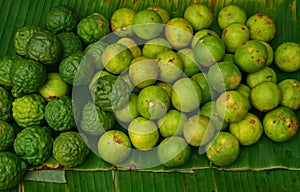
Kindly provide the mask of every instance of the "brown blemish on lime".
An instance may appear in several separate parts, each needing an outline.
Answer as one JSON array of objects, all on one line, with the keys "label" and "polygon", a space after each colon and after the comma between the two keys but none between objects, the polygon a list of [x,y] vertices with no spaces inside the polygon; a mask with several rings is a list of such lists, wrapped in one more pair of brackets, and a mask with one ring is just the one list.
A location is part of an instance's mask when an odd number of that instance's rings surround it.
[{"label": "brown blemish on lime", "polygon": [[251,124],[255,124],[257,122],[253,119],[251,119],[250,122]]},{"label": "brown blemish on lime", "polygon": [[122,138],[121,140],[118,136],[114,135],[113,139],[116,143],[121,144],[122,142]]}]

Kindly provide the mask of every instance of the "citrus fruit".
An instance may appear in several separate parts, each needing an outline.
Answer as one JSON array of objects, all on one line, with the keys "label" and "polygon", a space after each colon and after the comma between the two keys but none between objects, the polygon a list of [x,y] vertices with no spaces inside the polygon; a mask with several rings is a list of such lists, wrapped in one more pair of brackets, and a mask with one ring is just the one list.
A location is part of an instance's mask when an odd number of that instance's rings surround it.
[{"label": "citrus fruit", "polygon": [[191,155],[191,148],[188,144],[182,137],[176,136],[171,136],[173,137],[168,137],[163,140],[158,146],[157,151],[157,155],[160,162],[163,166],[171,168],[181,166],[185,164],[190,161]]},{"label": "citrus fruit", "polygon": [[158,128],[154,121],[147,119],[143,117],[138,117],[133,120],[130,123],[128,127],[128,133],[130,140],[132,144],[136,149],[144,151],[152,149],[156,144],[158,141],[159,137],[159,133]]},{"label": "citrus fruit", "polygon": [[206,153],[207,158],[214,164],[218,166],[227,166],[235,162],[239,155],[240,149],[238,140],[230,133],[221,131],[210,145],[207,146]]},{"label": "citrus fruit", "polygon": [[23,160],[32,165],[40,165],[42,164],[50,157],[52,149],[53,140],[51,136],[48,131],[44,128],[39,126],[29,126],[25,128],[19,133],[18,133],[14,141],[13,146],[15,153]]},{"label": "citrus fruit", "polygon": [[63,132],[58,135],[55,139],[53,143],[53,156],[57,161],[59,164],[67,168],[75,167],[80,165],[85,161],[86,157],[90,154],[90,150],[85,142],[85,138],[80,133],[73,131],[69,131],[67,132]]},{"label": "citrus fruit", "polygon": [[174,108],[182,112],[191,112],[199,108],[200,105],[202,100],[202,92],[200,87],[196,82],[196,81],[190,78],[182,78],[178,80],[173,84],[173,88],[171,94],[171,102]]},{"label": "citrus fruit", "polygon": [[267,137],[276,142],[284,142],[289,140],[293,138],[296,134],[298,130],[298,120],[296,115],[294,111],[286,107],[279,107],[269,112],[264,116],[263,121],[263,123],[264,131],[267,136]]},{"label": "citrus fruit", "polygon": [[203,146],[208,143],[213,136],[214,136],[215,130],[211,123],[210,124],[210,119],[207,117],[196,114],[187,119],[187,120],[184,125],[183,130],[183,135],[186,141],[192,146],[197,146],[195,147]]},{"label": "citrus fruit", "polygon": [[158,122],[157,122],[159,129],[160,134],[164,137],[169,137],[175,135],[182,135],[183,133],[183,127],[187,119],[187,116],[179,111],[175,109],[170,109],[162,118],[158,119]]},{"label": "citrus fruit", "polygon": [[238,122],[234,122],[229,124],[229,129],[230,133],[234,135],[238,140],[241,146],[242,145],[248,146],[257,143],[263,134],[263,127],[261,122],[259,118],[255,115],[251,113],[248,113],[245,118]]},{"label": "citrus fruit", "polygon": [[98,151],[101,158],[108,162],[112,164],[116,164],[120,163],[126,159],[130,154],[132,148],[131,147],[131,143],[127,135],[124,133],[118,130],[110,130],[101,135],[98,142]]},{"label": "citrus fruit", "polygon": [[159,86],[155,85],[151,85],[151,86],[146,87],[141,90],[138,95],[137,104],[137,109],[140,115],[148,119],[157,119],[165,115],[170,105],[170,98],[168,94],[164,89]]}]

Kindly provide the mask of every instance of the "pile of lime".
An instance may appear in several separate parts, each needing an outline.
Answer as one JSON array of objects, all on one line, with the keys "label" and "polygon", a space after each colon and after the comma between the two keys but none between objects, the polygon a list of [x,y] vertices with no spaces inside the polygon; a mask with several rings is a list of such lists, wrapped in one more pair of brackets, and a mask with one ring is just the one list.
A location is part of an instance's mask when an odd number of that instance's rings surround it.
[{"label": "pile of lime", "polygon": [[[14,36],[15,55],[7,55],[0,58],[0,167],[0,190],[11,188],[20,182],[28,167],[42,165],[52,156],[65,168],[80,166],[92,151],[111,164],[121,165],[135,150],[144,153],[155,150],[155,155],[160,165],[171,168],[182,166],[190,162],[193,149],[203,149],[208,160],[217,166],[226,166],[235,162],[239,157],[240,147],[256,144],[264,134],[274,142],[284,142],[293,138],[298,130],[298,119],[295,113],[300,107],[300,83],[298,79],[287,78],[279,82],[275,71],[290,73],[300,71],[300,45],[295,42],[283,42],[274,50],[270,43],[277,36],[276,23],[270,15],[258,13],[249,16],[243,7],[233,4],[224,6],[217,14],[205,4],[197,3],[187,7],[182,17],[171,17],[167,10],[156,6],[137,11],[130,8],[118,8],[109,19],[100,13],[94,13],[79,19],[76,11],[71,7],[64,5],[55,6],[48,12],[44,27],[36,26],[25,26],[17,30]],[[213,21],[217,17],[217,26]],[[213,30],[214,25],[220,30]]]}]

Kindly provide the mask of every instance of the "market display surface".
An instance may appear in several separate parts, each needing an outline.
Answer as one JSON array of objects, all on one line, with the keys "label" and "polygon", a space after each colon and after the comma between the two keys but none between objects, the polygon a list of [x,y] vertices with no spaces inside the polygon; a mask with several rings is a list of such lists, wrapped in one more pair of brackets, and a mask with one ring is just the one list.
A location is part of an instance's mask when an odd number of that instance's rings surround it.
[{"label": "market display surface", "polygon": [[297,134],[299,125],[300,91],[299,73],[300,65],[300,45],[295,41],[280,41],[274,46],[274,39],[281,35],[277,28],[277,21],[267,13],[259,12],[247,13],[247,9],[235,4],[223,5],[218,12],[214,12],[206,3],[197,3],[188,5],[180,17],[159,6],[150,6],[137,10],[126,7],[116,9],[109,17],[97,12],[86,15],[79,19],[77,12],[70,6],[59,4],[48,11],[44,26],[27,25],[20,27],[14,34],[13,46],[16,53],[0,57],[0,109],[0,156],[0,190],[9,189],[18,185],[27,173],[45,169],[90,171],[99,170],[128,170],[161,172],[188,171],[211,168],[233,170],[262,170],[276,168],[299,169],[297,145],[299,140]]}]

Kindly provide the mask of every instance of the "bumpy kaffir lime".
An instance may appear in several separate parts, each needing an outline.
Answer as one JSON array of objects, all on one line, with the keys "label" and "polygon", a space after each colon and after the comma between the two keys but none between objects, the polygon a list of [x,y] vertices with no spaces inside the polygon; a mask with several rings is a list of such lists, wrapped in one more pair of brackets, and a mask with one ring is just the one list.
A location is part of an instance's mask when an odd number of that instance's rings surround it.
[{"label": "bumpy kaffir lime", "polygon": [[13,99],[12,97],[7,90],[2,87],[0,87],[0,120],[6,121],[9,120],[12,116],[12,103]]},{"label": "bumpy kaffir lime", "polygon": [[81,20],[80,21],[77,26],[77,33],[86,44],[90,44],[99,40],[110,32],[110,27],[109,22],[105,16],[101,14],[98,13],[94,13],[86,17]]},{"label": "bumpy kaffir lime", "polygon": [[23,59],[13,64],[11,68],[10,75],[12,85],[12,89],[11,92],[14,97],[19,97],[25,94],[29,94],[37,92],[46,82],[47,78],[46,71],[45,67],[40,63],[36,61],[29,59]]},{"label": "bumpy kaffir lime", "polygon": [[59,66],[59,73],[64,81],[71,85],[87,84],[90,80],[92,75],[93,75],[94,67],[86,60],[82,61],[84,58],[84,54],[81,50],[72,54],[66,58],[62,60]]},{"label": "bumpy kaffir lime", "polygon": [[73,109],[76,110],[74,103],[73,103],[71,98],[66,96],[56,98],[48,102],[45,108],[45,119],[49,126],[50,127],[56,131],[68,131],[74,129],[76,126],[74,115],[76,116],[76,111],[75,111],[75,115],[74,113]]},{"label": "bumpy kaffir lime", "polygon": [[25,26],[21,28],[18,29],[15,34],[14,39],[14,47],[17,53],[18,54],[24,56],[28,55],[27,54],[27,45],[29,41],[35,32],[42,31],[42,28],[41,28],[37,26],[33,26],[29,25],[30,26]]},{"label": "bumpy kaffir lime", "polygon": [[53,155],[60,165],[61,165],[68,168],[71,167],[75,167],[83,163],[90,152],[90,150],[86,144],[84,139],[80,134],[80,133],[74,131],[70,131],[68,132],[64,132],[57,136],[53,144]]},{"label": "bumpy kaffir lime", "polygon": [[12,145],[16,135],[14,127],[12,126],[8,123],[4,121],[0,120],[0,151],[4,151],[9,149]]},{"label": "bumpy kaffir lime", "polygon": [[129,100],[130,90],[128,84],[121,78],[116,77],[116,76],[107,75],[99,78],[98,78],[97,82],[91,89],[92,95],[94,94],[95,98],[95,102],[97,106],[99,106],[102,110],[107,111],[111,111],[119,109],[125,106],[126,104]]},{"label": "bumpy kaffir lime", "polygon": [[85,104],[82,110],[81,115],[81,119],[80,124],[83,131],[92,135],[99,135],[103,133],[108,130],[112,129],[116,122],[116,120],[113,113],[111,112],[104,111],[97,106],[96,107],[95,103],[90,102],[90,103]]},{"label": "bumpy kaffir lime", "polygon": [[27,57],[31,58],[44,64],[54,64],[60,60],[62,53],[62,47],[61,43],[59,39],[55,34],[51,32],[46,30],[42,30],[34,33],[28,42],[27,47]]},{"label": "bumpy kaffir lime", "polygon": [[0,190],[5,190],[13,187],[17,185],[22,179],[26,171],[27,167],[25,162],[21,160],[18,156],[11,152],[5,151],[4,152],[0,152]]},{"label": "bumpy kaffir lime", "polygon": [[11,87],[11,83],[10,74],[11,68],[13,64],[13,63],[17,62],[21,60],[21,57],[17,55],[6,55],[0,58],[0,86],[9,87]]},{"label": "bumpy kaffir lime", "polygon": [[35,125],[40,125],[40,124],[44,118],[44,111],[46,103],[46,102],[42,96],[37,94],[28,94],[30,95],[25,95],[19,98],[17,98],[13,101],[12,106],[12,114],[14,119],[20,127],[25,127]]},{"label": "bumpy kaffir lime", "polygon": [[62,58],[65,58],[74,53],[78,51],[82,51],[83,49],[83,44],[79,36],[75,33],[70,31],[65,31],[67,32],[64,32],[57,34],[57,36],[59,39],[61,43],[62,49],[63,51]]},{"label": "bumpy kaffir lime", "polygon": [[65,5],[58,5],[53,8],[48,12],[46,20],[46,28],[50,31],[54,33],[56,33],[63,30],[67,31],[74,30],[76,27],[78,18],[77,13],[72,7]]},{"label": "bumpy kaffir lime", "polygon": [[52,149],[53,139],[50,134],[50,132],[46,129],[42,127],[38,126],[30,126],[25,128],[19,133],[18,133],[14,141],[13,145],[15,153],[23,160],[32,165],[38,165],[42,164],[50,157]]}]

